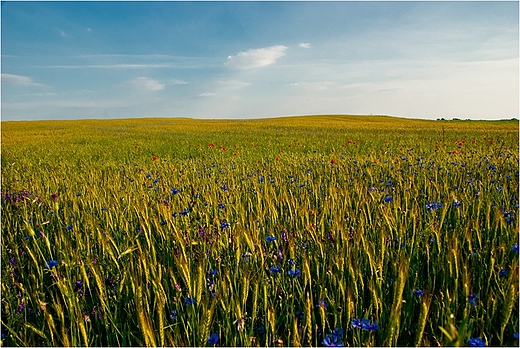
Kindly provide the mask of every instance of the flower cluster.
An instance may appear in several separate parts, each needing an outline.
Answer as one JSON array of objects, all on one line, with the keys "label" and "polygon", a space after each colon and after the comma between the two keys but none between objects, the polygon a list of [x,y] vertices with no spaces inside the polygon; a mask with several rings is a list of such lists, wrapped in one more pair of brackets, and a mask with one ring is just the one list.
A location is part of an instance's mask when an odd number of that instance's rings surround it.
[{"label": "flower cluster", "polygon": [[379,328],[378,324],[374,321],[373,323],[369,320],[365,318],[361,319],[353,319],[351,322],[352,327],[366,331],[373,332],[377,331]]}]

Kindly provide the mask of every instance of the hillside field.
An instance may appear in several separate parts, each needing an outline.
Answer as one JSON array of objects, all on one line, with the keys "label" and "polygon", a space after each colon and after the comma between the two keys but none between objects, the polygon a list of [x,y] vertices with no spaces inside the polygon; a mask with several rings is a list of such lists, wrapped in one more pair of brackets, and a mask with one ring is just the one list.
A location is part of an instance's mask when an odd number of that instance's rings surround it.
[{"label": "hillside field", "polygon": [[246,120],[204,120],[177,118],[10,122],[1,122],[1,329],[3,346],[404,346],[459,345],[518,346],[519,306],[519,121],[430,121],[381,116],[351,116],[329,115]]}]

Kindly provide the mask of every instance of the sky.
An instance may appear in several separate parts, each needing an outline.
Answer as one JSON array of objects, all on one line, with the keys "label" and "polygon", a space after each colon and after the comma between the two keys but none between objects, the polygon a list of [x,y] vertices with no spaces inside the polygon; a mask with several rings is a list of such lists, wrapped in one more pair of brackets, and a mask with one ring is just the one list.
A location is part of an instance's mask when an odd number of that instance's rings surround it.
[{"label": "sky", "polygon": [[502,119],[519,118],[519,2],[290,2],[27,2],[1,1],[1,120],[95,119],[153,117],[185,117],[215,119],[241,119],[301,115],[331,114],[382,115],[427,119]]}]

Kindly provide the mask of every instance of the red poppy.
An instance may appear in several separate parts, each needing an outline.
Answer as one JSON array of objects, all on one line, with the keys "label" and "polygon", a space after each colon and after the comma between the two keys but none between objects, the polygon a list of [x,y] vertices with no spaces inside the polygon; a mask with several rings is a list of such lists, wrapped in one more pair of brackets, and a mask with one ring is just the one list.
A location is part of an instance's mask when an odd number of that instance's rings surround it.
[{"label": "red poppy", "polygon": [[157,156],[153,156],[152,160],[155,161],[157,160]]}]

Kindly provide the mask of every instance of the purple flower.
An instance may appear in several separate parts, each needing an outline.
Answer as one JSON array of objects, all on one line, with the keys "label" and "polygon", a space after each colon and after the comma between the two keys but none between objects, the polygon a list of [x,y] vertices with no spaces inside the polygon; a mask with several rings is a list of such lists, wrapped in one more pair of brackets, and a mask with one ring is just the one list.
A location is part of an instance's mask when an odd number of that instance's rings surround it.
[{"label": "purple flower", "polygon": [[176,320],[179,314],[178,314],[177,310],[172,310],[170,314],[169,315],[170,320]]},{"label": "purple flower", "polygon": [[477,338],[470,338],[468,342],[468,345],[474,347],[472,346],[479,347],[485,347],[488,345],[479,337],[475,337]]},{"label": "purple flower", "polygon": [[424,293],[424,291],[419,289],[418,290],[414,290],[413,292],[413,296],[414,295],[418,297],[421,297]]},{"label": "purple flower", "polygon": [[57,200],[58,196],[57,194],[53,193],[51,196],[55,202]]},{"label": "purple flower", "polygon": [[324,300],[318,300],[316,306],[316,307],[325,308],[329,306],[329,304]]},{"label": "purple flower", "polygon": [[218,343],[219,342],[219,338],[218,334],[215,333],[211,334],[208,338],[208,339],[207,343],[211,345],[214,345]]},{"label": "purple flower", "polygon": [[51,269],[58,265],[58,261],[54,260],[51,260],[45,263],[45,267]]}]

